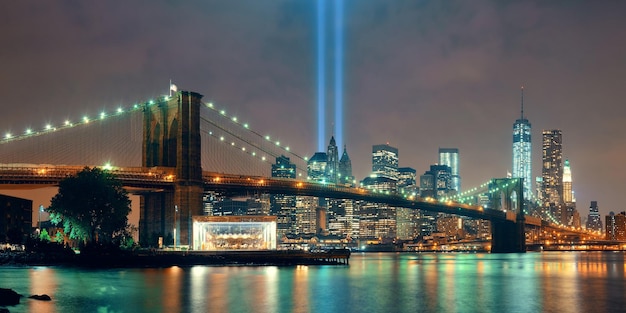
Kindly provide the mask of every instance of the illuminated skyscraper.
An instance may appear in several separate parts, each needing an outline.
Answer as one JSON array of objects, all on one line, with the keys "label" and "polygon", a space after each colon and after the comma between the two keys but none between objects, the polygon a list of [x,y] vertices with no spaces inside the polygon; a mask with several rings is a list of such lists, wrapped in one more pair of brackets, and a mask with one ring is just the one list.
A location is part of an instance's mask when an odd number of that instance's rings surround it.
[{"label": "illuminated skyscraper", "polygon": [[523,86],[521,92],[521,115],[520,119],[517,119],[513,126],[513,159],[512,178],[523,178],[523,187],[524,199],[529,200],[532,198],[531,187],[533,181],[531,177],[532,171],[531,146],[531,123],[524,117],[523,94]]},{"label": "illuminated skyscraper", "polygon": [[451,174],[452,188],[456,193],[460,193],[461,189],[461,181],[459,173],[459,150],[456,148],[439,148],[439,165],[445,165],[449,166],[451,170]]},{"label": "illuminated skyscraper", "polygon": [[339,163],[338,148],[334,136],[331,137],[327,150],[327,170],[326,168],[327,176],[327,180],[334,183],[338,182],[339,170]]},{"label": "illuminated skyscraper", "polygon": [[372,151],[372,171],[376,176],[380,176],[390,178],[396,180],[398,179],[398,149],[387,144],[383,144],[381,145],[374,145]]},{"label": "illuminated skyscraper", "polygon": [[354,177],[352,174],[352,168],[351,161],[348,155],[347,150],[345,144],[344,147],[343,153],[339,162],[339,182],[343,184],[353,185],[354,183]]},{"label": "illuminated skyscraper", "polygon": [[598,208],[597,201],[591,201],[589,214],[588,217],[586,227],[589,230],[598,231],[602,231],[602,223]]},{"label": "illuminated skyscraper", "polygon": [[[277,216],[277,236],[280,241],[285,235],[295,233],[296,229],[296,196],[281,194],[272,194],[270,198],[270,209],[271,215]],[[276,163],[272,165],[272,170],[271,177],[296,179],[296,165],[290,162],[289,158],[283,155],[276,158]]]},{"label": "illuminated skyscraper", "polygon": [[610,240],[614,241],[619,240],[621,241],[626,240],[626,212],[622,212],[618,214],[613,213],[615,212],[611,212],[606,218],[606,230],[605,237],[606,235],[606,240]]},{"label": "illuminated skyscraper", "polygon": [[542,201],[545,207],[551,203],[555,205],[561,204],[563,201],[563,174],[562,151],[562,130],[555,129],[551,130],[543,130],[542,159],[542,176],[543,180],[542,197]]},{"label": "illuminated skyscraper", "polygon": [[563,201],[566,203],[571,203],[575,202],[575,200],[573,196],[572,183],[572,175],[569,161],[570,160],[566,159],[564,164],[563,171]]}]

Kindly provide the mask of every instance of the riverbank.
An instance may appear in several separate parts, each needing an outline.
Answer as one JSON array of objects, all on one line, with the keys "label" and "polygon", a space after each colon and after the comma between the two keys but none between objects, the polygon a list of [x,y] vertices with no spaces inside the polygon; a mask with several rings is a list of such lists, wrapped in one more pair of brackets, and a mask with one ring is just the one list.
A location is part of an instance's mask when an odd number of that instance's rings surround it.
[{"label": "riverbank", "polygon": [[185,266],[202,265],[325,265],[349,265],[350,250],[338,249],[321,252],[308,252],[296,250],[239,251],[218,251],[214,252],[202,251],[174,251],[142,250],[134,252],[103,253],[79,254],[74,255],[9,251],[0,252],[0,265],[31,266],[45,266],[49,265],[106,268],[153,267]]}]

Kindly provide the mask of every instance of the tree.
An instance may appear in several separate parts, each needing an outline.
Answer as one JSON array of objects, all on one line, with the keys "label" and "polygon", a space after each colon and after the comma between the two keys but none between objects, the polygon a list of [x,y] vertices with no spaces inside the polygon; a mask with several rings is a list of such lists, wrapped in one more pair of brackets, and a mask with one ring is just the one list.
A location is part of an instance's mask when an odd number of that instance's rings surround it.
[{"label": "tree", "polygon": [[47,230],[45,229],[43,229],[40,234],[39,237],[40,240],[45,241],[51,241],[51,238]]},{"label": "tree", "polygon": [[61,223],[64,227],[64,231],[72,239],[82,240],[86,243],[110,243],[118,236],[124,233],[128,225],[128,215],[131,210],[128,194],[119,181],[108,171],[104,171],[98,168],[86,167],[74,176],[69,176],[60,182],[58,193],[54,196],[48,209],[50,213],[50,218],[53,223]]}]

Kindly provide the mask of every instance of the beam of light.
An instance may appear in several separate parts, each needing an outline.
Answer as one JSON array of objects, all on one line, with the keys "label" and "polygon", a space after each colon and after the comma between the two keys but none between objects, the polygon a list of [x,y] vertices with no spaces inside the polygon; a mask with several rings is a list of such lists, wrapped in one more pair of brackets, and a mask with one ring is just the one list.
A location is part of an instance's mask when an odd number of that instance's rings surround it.
[{"label": "beam of light", "polygon": [[334,40],[335,48],[334,89],[335,101],[334,100],[335,111],[335,128],[334,132],[337,145],[340,149],[343,147],[343,76],[343,44],[344,40],[343,35],[343,22],[344,9],[343,0],[334,0],[335,8],[335,36]]},{"label": "beam of light", "polygon": [[325,26],[325,0],[317,0],[317,94],[318,124],[317,151],[324,151],[325,137]]}]

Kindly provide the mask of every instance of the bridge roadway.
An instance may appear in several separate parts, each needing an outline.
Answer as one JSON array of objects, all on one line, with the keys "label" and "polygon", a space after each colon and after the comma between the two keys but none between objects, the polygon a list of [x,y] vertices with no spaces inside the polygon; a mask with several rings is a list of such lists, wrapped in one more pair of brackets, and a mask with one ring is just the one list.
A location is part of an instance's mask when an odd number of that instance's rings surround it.
[{"label": "bridge roadway", "polygon": [[[400,195],[380,193],[361,188],[302,181],[291,179],[271,178],[256,176],[237,175],[209,172],[203,172],[204,189],[210,191],[217,191],[232,195],[237,195],[252,192],[324,197],[330,198],[360,200],[376,203],[383,203],[392,206],[427,210],[436,212],[460,215],[475,218],[493,220],[515,220],[515,216],[498,210],[483,209],[479,206],[473,206],[450,201],[443,203],[430,198],[412,197],[407,198]],[[82,170],[84,166],[33,164],[0,164],[0,189],[32,189],[57,186],[61,180]],[[176,181],[175,168],[161,167],[148,168],[138,167],[116,167],[109,169],[122,183],[130,192],[137,191],[157,191],[172,190]]]},{"label": "bridge roadway", "polygon": [[[515,212],[505,212],[451,201],[439,202],[432,198],[410,197],[405,197],[401,195],[376,192],[362,188],[302,181],[293,179],[271,178],[256,176],[236,175],[211,172],[203,172],[204,190],[221,192],[232,195],[244,194],[252,192],[323,197],[341,199],[361,200],[374,203],[381,203],[396,207],[425,210],[429,211],[463,216],[494,221],[509,221],[513,222],[517,219]],[[74,175],[86,166],[35,164],[23,164],[0,164],[0,189],[33,189],[58,186],[59,182],[66,177]],[[146,168],[142,167],[113,167],[109,169],[131,193],[154,192],[173,190],[176,181],[175,168],[163,167]],[[585,234],[584,232],[576,231],[546,222],[534,217],[525,216],[525,224],[533,226],[550,228],[556,230]]]}]

